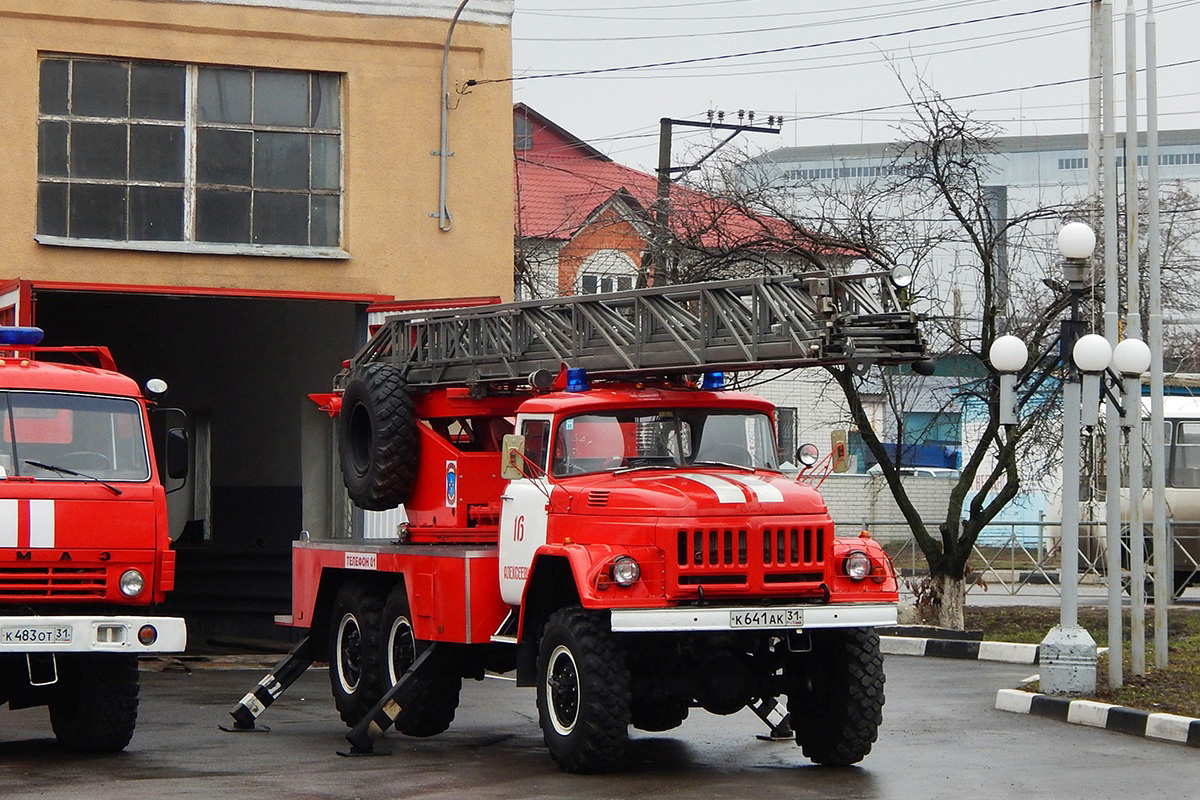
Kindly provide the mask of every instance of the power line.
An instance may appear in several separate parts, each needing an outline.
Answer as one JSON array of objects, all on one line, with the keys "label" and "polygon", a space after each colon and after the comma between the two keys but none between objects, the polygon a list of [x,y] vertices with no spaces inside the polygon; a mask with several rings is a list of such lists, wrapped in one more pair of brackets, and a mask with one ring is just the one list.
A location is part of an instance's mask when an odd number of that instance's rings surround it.
[{"label": "power line", "polygon": [[[625,12],[641,10],[649,10],[679,8],[691,8],[705,6],[738,4],[746,2],[754,2],[758,0],[710,0],[706,2],[690,2],[674,4],[649,4],[639,3],[635,6],[590,7],[589,11],[618,11]],[[825,14],[837,12],[849,12],[897,6],[912,6],[912,0],[896,0],[895,2],[879,3],[874,3],[864,6],[844,7],[833,10],[815,10],[803,12],[790,12],[801,14]],[[516,13],[555,16],[575,16],[561,14],[561,8],[522,8]],[[995,0],[981,0],[985,2],[992,2]],[[975,2],[978,0],[967,0],[967,2]]]},{"label": "power line", "polygon": [[[514,37],[513,41],[530,42],[605,41],[660,38],[665,39],[733,35],[795,29],[799,27],[812,28],[915,16],[970,6],[978,7],[982,3],[992,3],[1000,0],[958,0],[933,6],[920,7],[910,3],[902,3],[905,9],[886,13],[877,13],[854,17],[841,16],[836,19],[759,29],[735,31],[717,31],[659,36],[616,37]],[[814,11],[775,12],[766,14],[746,14],[733,16],[685,17],[679,16],[661,17],[641,16],[631,17],[627,16],[617,17],[587,14],[557,13],[541,15],[558,19],[579,19],[630,22],[678,22],[697,23],[755,19],[778,19],[786,17],[807,17],[831,14],[833,10]],[[839,9],[835,11],[842,15],[847,9]]]},{"label": "power line", "polygon": [[[1085,76],[1080,78],[1066,79],[1059,81],[1041,83],[1003,89],[971,93],[941,98],[947,102],[999,95],[1022,91],[1056,87],[1060,86],[1083,83],[1093,79]],[[808,116],[785,117],[785,122],[805,121],[829,117],[898,109],[912,106],[912,102],[905,102],[849,111],[830,112]],[[1200,63],[1200,58],[1158,65],[1158,70]],[[1124,71],[1115,73],[1116,78],[1124,75]],[[1136,72],[1144,72],[1146,68],[1141,68]]]},{"label": "power line", "polygon": [[1091,0],[1078,0],[1070,3],[1031,10],[913,28],[888,33],[872,34],[844,39],[729,54],[682,59],[619,67],[599,68],[533,75],[515,76],[491,79],[473,79],[466,82],[468,86],[556,77],[570,77],[582,75],[594,75],[687,64],[706,63],[744,57],[797,51],[842,44],[850,44],[919,33],[950,29],[969,25],[1030,16],[1036,14],[1090,5]]}]

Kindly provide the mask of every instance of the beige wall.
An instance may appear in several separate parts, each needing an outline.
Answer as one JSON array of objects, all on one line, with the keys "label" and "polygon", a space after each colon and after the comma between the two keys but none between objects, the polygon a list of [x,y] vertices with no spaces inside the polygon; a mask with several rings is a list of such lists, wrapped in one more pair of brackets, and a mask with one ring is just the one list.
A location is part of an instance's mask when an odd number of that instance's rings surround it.
[{"label": "beige wall", "polygon": [[[382,294],[408,298],[491,295],[512,297],[512,97],[509,83],[486,84],[451,99],[448,203],[454,226],[444,233],[430,215],[438,206],[438,149],[440,73],[448,20],[166,0],[0,0],[0,176],[0,278],[59,281]],[[39,245],[35,241],[39,53],[61,53],[343,73],[343,247],[351,257],[343,260],[144,252]],[[508,76],[511,72],[511,29],[505,24],[477,24],[464,18],[455,30],[450,65],[450,86],[472,78]]]}]

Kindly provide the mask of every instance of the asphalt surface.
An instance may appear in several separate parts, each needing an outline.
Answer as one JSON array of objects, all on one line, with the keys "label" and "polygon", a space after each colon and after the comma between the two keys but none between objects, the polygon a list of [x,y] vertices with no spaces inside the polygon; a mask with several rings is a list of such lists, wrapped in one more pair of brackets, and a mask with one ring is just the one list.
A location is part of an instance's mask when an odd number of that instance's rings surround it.
[{"label": "asphalt surface", "polygon": [[391,734],[382,741],[393,751],[390,756],[343,758],[334,753],[348,745],[329,696],[327,672],[310,669],[262,718],[270,733],[232,734],[219,731],[234,703],[259,680],[264,670],[193,664],[190,672],[144,672],[141,718],[133,742],[124,754],[88,757],[65,753],[52,739],[44,710],[0,711],[0,797],[13,800],[28,798],[159,800],[166,798],[554,798],[684,797],[689,798],[917,798],[921,800],[1038,797],[1059,798],[1190,797],[1200,788],[1200,758],[1194,748],[994,710],[996,689],[1015,686],[1036,667],[888,655],[886,722],[873,752],[858,768],[832,769],[809,765],[794,744],[758,740],[765,727],[750,711],[719,718],[696,709],[682,727],[662,735],[634,732],[625,769],[612,775],[580,776],[559,773],[541,743],[532,691],[495,678],[466,684],[455,725],[442,736],[421,740]]}]

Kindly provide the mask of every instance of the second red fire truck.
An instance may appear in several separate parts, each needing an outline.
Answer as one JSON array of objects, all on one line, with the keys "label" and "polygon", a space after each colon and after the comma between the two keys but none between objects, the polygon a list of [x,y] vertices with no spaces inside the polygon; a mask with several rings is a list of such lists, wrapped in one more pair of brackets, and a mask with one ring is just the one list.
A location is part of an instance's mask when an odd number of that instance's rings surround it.
[{"label": "second red fire truck", "polygon": [[[168,533],[165,488],[151,448],[150,404],[133,379],[121,374],[105,347],[41,347],[41,329],[0,327],[0,703],[15,709],[46,705],[57,740],[70,749],[101,752],[122,750],[133,736],[138,710],[138,655],[183,652],[187,638],[184,619],[152,613],[174,584],[175,563]],[[165,432],[166,474],[181,480],[187,469],[187,441],[181,428]],[[165,392],[162,381],[150,381],[152,388]]]}]

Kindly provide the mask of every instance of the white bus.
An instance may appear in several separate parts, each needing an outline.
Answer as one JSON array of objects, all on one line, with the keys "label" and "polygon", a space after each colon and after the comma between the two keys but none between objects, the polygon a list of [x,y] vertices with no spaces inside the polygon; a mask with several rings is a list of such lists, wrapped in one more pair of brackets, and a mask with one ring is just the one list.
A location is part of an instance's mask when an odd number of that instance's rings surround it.
[{"label": "white bus", "polygon": [[[1200,396],[1169,395],[1164,397],[1166,499],[1168,531],[1173,540],[1170,570],[1173,574],[1173,588],[1177,595],[1190,585],[1200,584]],[[1098,566],[1103,566],[1105,509],[1102,444],[1097,449],[1099,494],[1085,514],[1101,523],[1081,528],[1081,544],[1088,555],[1099,558]],[[1153,508],[1151,484],[1150,424],[1151,398],[1143,398],[1143,432],[1145,459],[1143,483],[1143,511],[1145,552],[1148,560],[1152,552],[1151,539]],[[1124,569],[1129,565],[1129,536],[1123,530],[1121,563]],[[1128,488],[1122,491],[1122,515],[1128,506]]]}]

